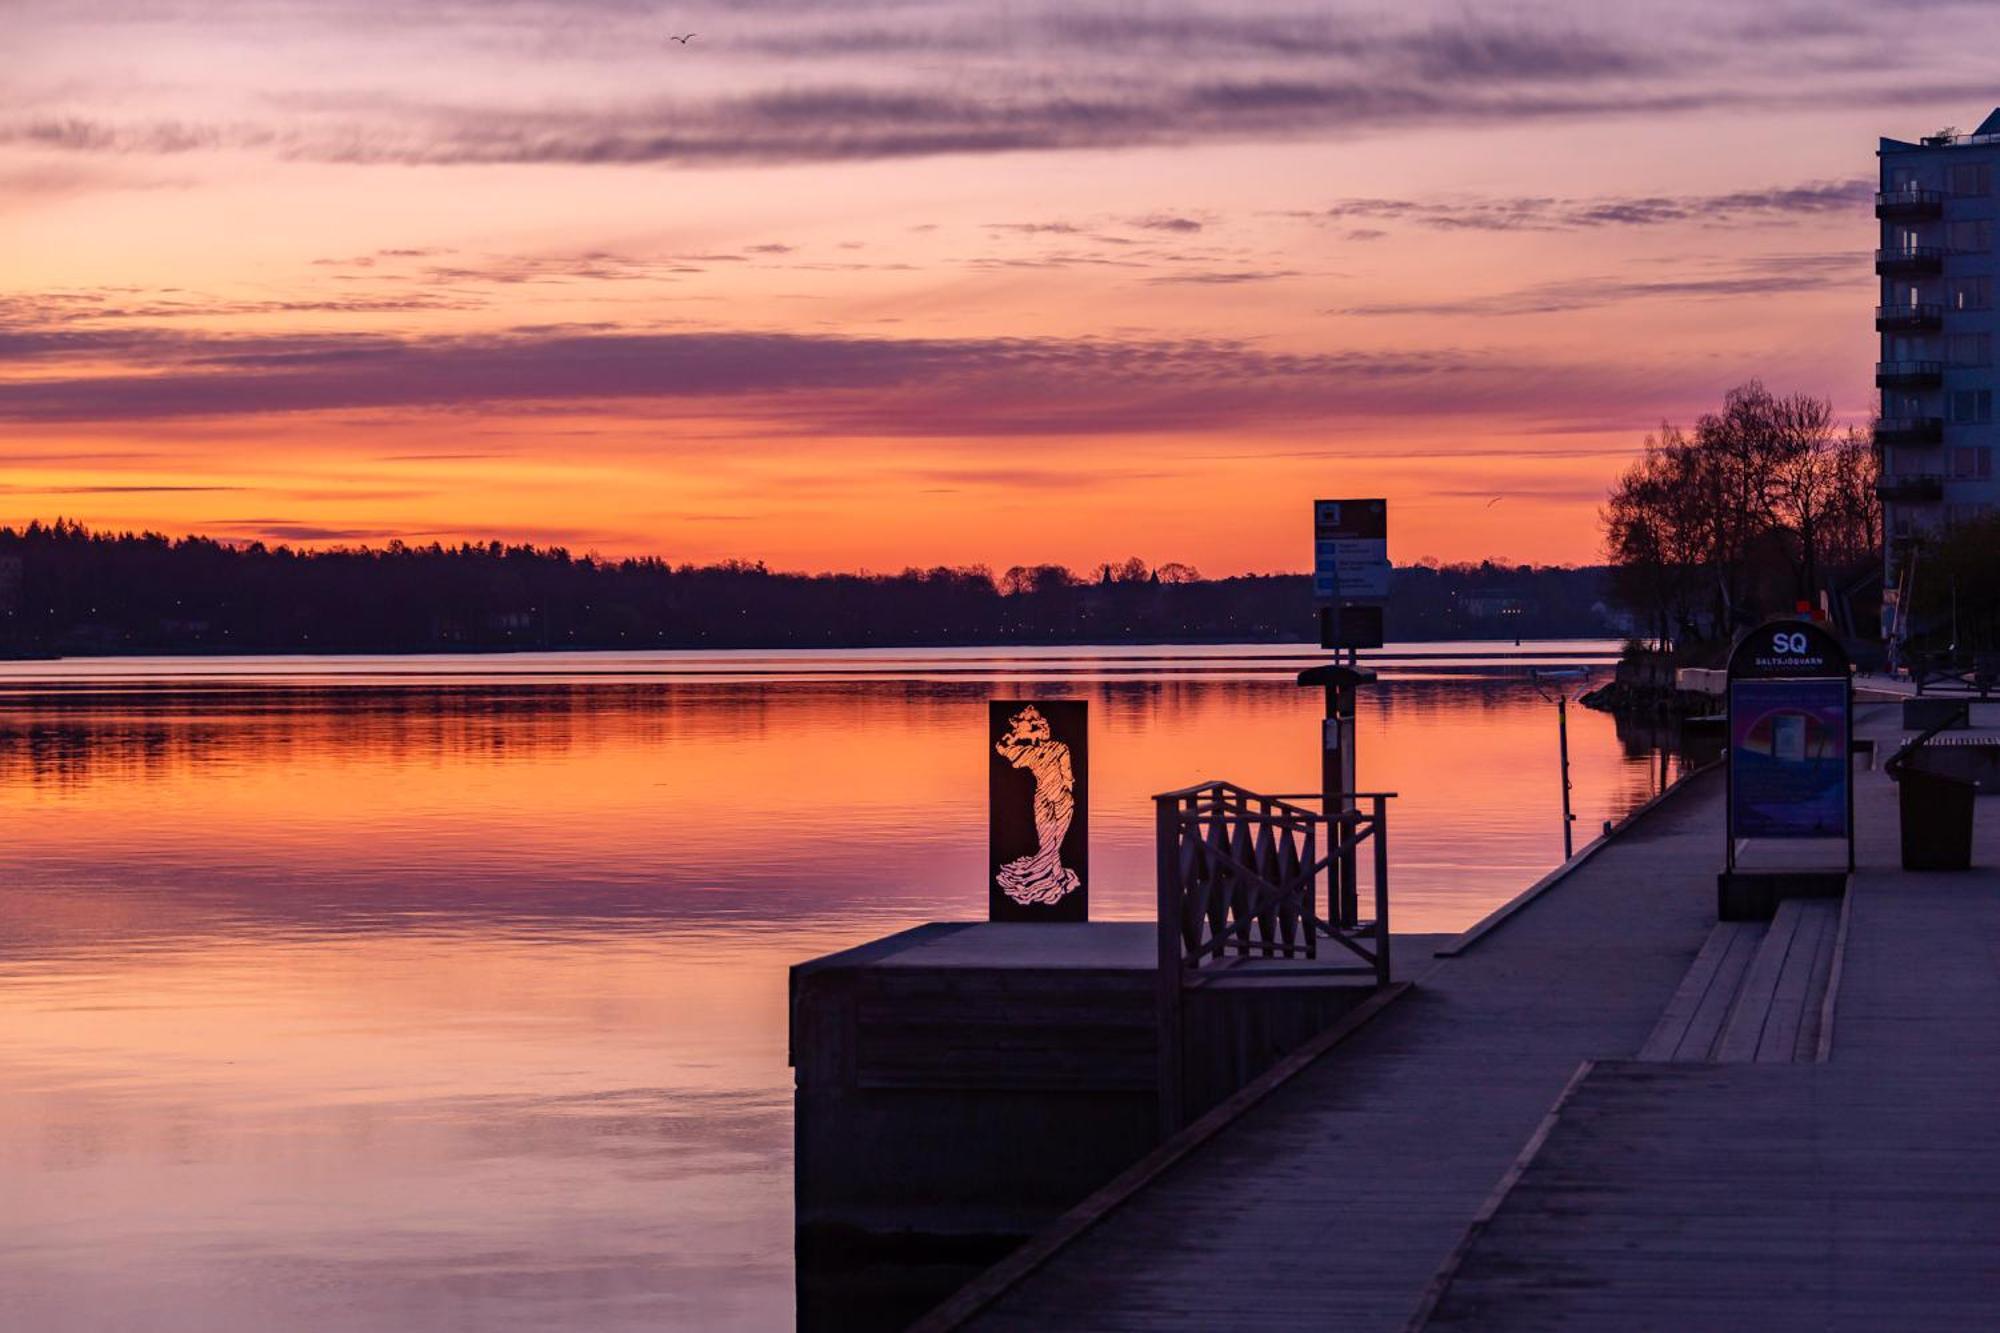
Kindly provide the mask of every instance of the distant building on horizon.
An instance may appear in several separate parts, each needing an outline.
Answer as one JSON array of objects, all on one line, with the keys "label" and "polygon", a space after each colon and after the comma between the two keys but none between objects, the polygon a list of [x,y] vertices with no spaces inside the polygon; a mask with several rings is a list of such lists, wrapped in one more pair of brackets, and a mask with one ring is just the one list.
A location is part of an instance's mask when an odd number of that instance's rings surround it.
[{"label": "distant building on horizon", "polygon": [[1468,595],[1463,599],[1462,606],[1468,617],[1475,621],[1518,620],[1534,609],[1532,599],[1516,589],[1490,589]]},{"label": "distant building on horizon", "polygon": [[1883,402],[1875,438],[1881,456],[1885,559],[1884,635],[1900,638],[1906,627],[1895,620],[1894,606],[1908,596],[1910,539],[2000,507],[2000,479],[1995,476],[1995,224],[1995,180],[2000,162],[2000,107],[1971,133],[1944,131],[1913,144],[1883,137],[1878,146],[1880,240],[1874,265],[1881,284],[1875,323],[1881,342],[1875,380]]}]

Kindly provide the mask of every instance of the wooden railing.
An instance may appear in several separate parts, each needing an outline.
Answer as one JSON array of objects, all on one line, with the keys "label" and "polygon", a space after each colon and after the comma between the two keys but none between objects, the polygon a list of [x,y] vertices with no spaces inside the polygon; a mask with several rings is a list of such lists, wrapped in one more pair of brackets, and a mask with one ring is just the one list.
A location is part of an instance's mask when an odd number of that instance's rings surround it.
[{"label": "wooden railing", "polygon": [[[1338,813],[1332,818],[1299,802],[1307,798],[1258,794],[1225,782],[1211,782],[1155,797],[1159,848],[1160,927],[1163,943],[1174,942],[1178,970],[1187,974],[1231,960],[1317,960],[1322,939],[1334,943],[1352,962],[1343,971],[1374,973],[1380,983],[1387,983],[1388,929],[1386,801],[1392,793],[1362,793],[1354,798],[1364,808]],[[1374,919],[1359,920],[1354,870],[1357,850],[1364,841],[1374,846]],[[1318,887],[1324,873],[1328,890],[1324,912]]]},{"label": "wooden railing", "polygon": [[[1389,985],[1391,964],[1386,803],[1395,793],[1355,793],[1356,809],[1328,813],[1302,802],[1320,802],[1319,795],[1257,793],[1215,780],[1156,797],[1162,1129],[1169,1133],[1179,1123],[1183,991],[1251,973],[1370,976],[1378,987]],[[1364,843],[1372,854],[1372,919],[1361,918],[1356,871]],[[1323,944],[1331,961],[1320,961]]]}]

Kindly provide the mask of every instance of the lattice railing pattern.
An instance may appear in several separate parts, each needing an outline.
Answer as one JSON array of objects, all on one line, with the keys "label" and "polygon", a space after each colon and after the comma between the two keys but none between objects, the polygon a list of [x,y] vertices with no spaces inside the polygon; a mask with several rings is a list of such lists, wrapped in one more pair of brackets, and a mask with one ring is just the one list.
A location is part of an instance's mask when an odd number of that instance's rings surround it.
[{"label": "lattice railing pattern", "polygon": [[[1170,956],[1169,932],[1177,936],[1180,966],[1191,971],[1232,959],[1318,959],[1320,940],[1333,940],[1361,966],[1330,970],[1379,971],[1386,967],[1387,911],[1384,794],[1364,794],[1369,810],[1341,812],[1332,819],[1292,798],[1264,795],[1219,780],[1156,797],[1160,846],[1162,958]],[[1367,839],[1376,839],[1376,920],[1340,920],[1331,889],[1343,861],[1351,878],[1354,848]],[[1328,908],[1322,913],[1319,888],[1323,877],[1329,887]]]}]

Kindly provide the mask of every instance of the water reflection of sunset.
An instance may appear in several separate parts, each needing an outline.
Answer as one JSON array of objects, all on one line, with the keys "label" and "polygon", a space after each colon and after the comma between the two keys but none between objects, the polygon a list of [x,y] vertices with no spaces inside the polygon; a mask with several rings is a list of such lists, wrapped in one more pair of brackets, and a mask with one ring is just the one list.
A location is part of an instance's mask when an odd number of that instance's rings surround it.
[{"label": "water reflection of sunset", "polygon": [[[279,1326],[305,1330],[471,1318],[481,1327],[771,1327],[789,1318],[789,1147],[784,972],[790,963],[926,919],[978,916],[984,904],[985,700],[992,695],[1083,697],[1091,702],[1094,914],[1135,919],[1151,912],[1150,792],[1213,776],[1284,791],[1313,786],[1320,697],[1277,677],[1065,681],[1044,679],[704,680],[14,696],[0,702],[0,801],[9,825],[1,915],[0,1187],[11,1201],[0,1234],[20,1258],[0,1272],[0,1303],[34,1324],[86,1280],[106,1325],[176,1311],[162,1327]],[[1553,710],[1522,680],[1406,678],[1388,683],[1363,704],[1362,785],[1400,791],[1391,818],[1397,928],[1458,928],[1547,868],[1559,847]],[[1624,755],[1607,718],[1580,712],[1571,725],[1584,832],[1650,790],[1649,762]]]},{"label": "water reflection of sunset", "polygon": [[[0,716],[0,782],[21,830],[15,853],[35,865],[112,865],[143,879],[229,853],[194,899],[263,890],[308,866],[365,899],[392,891],[401,911],[451,903],[536,916],[701,912],[676,890],[727,887],[777,911],[837,917],[972,912],[976,900],[947,886],[977,882],[983,771],[952,743],[994,688],[983,683],[839,682],[782,686],[710,684],[386,691],[361,697],[281,692],[101,708],[75,700],[16,702]],[[1381,689],[1362,712],[1362,785],[1397,792],[1398,903],[1409,929],[1453,929],[1511,883],[1509,871],[1540,871],[1557,843],[1552,710],[1521,685],[1408,680]],[[1151,899],[1144,845],[1153,791],[1217,775],[1289,792],[1315,785],[1317,696],[1280,683],[1175,681],[1072,686],[1052,680],[1034,688],[1091,698],[1096,782],[1092,821],[1105,834],[1098,904],[1118,916],[1143,915]],[[1653,779],[1610,747],[1608,719],[1577,718],[1576,776],[1585,820],[1628,805]],[[1453,847],[1469,832],[1481,833],[1480,870],[1500,879],[1490,887],[1449,879]],[[783,876],[808,866],[818,880],[806,903]],[[1520,777],[1522,763],[1547,768],[1545,802]],[[449,856],[449,875],[411,874]],[[836,908],[827,889],[860,895]],[[1539,822],[1521,816],[1541,804],[1551,813]]]}]

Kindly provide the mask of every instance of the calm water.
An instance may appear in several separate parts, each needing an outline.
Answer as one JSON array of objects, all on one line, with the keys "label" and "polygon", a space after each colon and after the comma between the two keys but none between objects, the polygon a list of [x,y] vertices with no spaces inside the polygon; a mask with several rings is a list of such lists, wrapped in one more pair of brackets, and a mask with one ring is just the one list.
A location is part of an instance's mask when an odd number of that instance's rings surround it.
[{"label": "calm water", "polygon": [[[791,1323],[789,1077],[785,1062],[785,967],[909,924],[983,914],[986,697],[1076,695],[1092,702],[1093,908],[1099,917],[1145,917],[1151,906],[1148,793],[1215,776],[1272,791],[1316,786],[1318,695],[1289,682],[1311,655],[1265,648],[118,661],[0,665],[0,1327],[43,1330],[772,1329]],[[1361,785],[1401,792],[1391,811],[1393,916],[1401,931],[1463,928],[1560,858],[1555,716],[1507,647],[1506,676],[1474,669],[1492,645],[1422,645],[1363,704]],[[1580,839],[1654,790],[1660,767],[1620,745],[1606,716],[1570,710]],[[1544,663],[1605,660],[1614,644],[1527,645]]]}]

